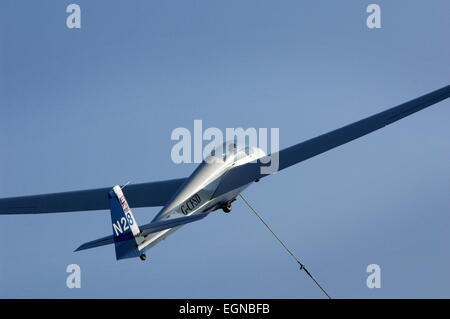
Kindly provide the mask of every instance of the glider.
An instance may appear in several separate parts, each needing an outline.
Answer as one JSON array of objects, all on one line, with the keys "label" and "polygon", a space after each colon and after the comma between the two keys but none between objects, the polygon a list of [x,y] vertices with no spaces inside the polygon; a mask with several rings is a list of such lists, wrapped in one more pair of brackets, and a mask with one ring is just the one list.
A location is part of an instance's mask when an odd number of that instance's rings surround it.
[{"label": "glider", "polygon": [[[145,251],[185,224],[200,220],[215,210],[231,211],[231,204],[242,191],[253,183],[268,175],[264,170],[273,158],[277,157],[279,171],[370,133],[450,97],[450,84],[440,89],[356,122],[269,155],[256,147],[241,147],[232,142],[227,142],[213,151],[209,157],[204,160],[188,178],[129,185],[122,188],[118,186],[69,192],[0,199],[0,214],[36,214],[110,209],[113,235],[101,238],[81,245],[76,251],[88,249],[114,243],[116,251],[116,259],[140,257],[142,261],[146,259]],[[139,227],[130,208],[139,207],[159,207],[163,207],[150,223]]]}]

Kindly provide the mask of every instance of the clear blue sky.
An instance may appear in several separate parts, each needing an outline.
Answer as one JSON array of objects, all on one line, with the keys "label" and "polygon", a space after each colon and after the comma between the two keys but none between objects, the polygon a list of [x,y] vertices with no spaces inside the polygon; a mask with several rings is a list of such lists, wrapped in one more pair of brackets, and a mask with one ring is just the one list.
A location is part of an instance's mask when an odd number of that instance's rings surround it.
[{"label": "clear blue sky", "polygon": [[[279,127],[281,147],[289,146],[449,84],[449,1],[376,1],[382,8],[382,29],[370,30],[365,26],[367,1],[76,1],[82,8],[82,29],[68,30],[65,9],[71,1],[0,1],[0,197],[4,197],[109,186],[130,181],[135,183],[188,176],[194,168],[193,164],[175,165],[170,158],[170,132],[177,127],[192,128],[194,119],[202,119],[205,127]],[[388,298],[393,297],[450,297],[450,164],[450,101],[445,101],[363,138],[309,160],[255,184],[244,193],[334,297]],[[109,211],[30,216],[0,216],[0,297],[75,297],[195,298],[200,297],[311,298],[323,296],[239,200],[230,215],[218,213],[192,225],[188,225],[148,252],[149,261],[130,260],[115,262],[113,246],[73,254],[73,250],[82,243],[111,233]],[[82,268],[82,289],[66,288],[66,265],[77,262]],[[382,289],[366,288],[367,264],[380,264],[382,272]],[[135,210],[138,222],[149,222],[157,212],[157,207]]]}]

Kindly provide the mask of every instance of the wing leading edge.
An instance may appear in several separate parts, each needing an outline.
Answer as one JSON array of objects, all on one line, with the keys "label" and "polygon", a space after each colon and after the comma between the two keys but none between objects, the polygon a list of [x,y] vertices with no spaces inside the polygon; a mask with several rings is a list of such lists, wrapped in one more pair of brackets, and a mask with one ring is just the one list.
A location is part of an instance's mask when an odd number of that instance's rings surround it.
[{"label": "wing leading edge", "polygon": [[[286,168],[332,149],[377,130],[383,127],[450,97],[450,84],[442,88],[392,108],[348,125],[330,132],[292,146],[271,155],[275,160],[278,156],[279,164],[278,171]],[[219,196],[237,188],[248,184],[267,175],[261,173],[261,167],[266,166],[270,159],[266,158],[254,163],[249,163],[235,168],[229,171],[224,177],[214,195]]]},{"label": "wing leading edge", "polygon": [[[0,215],[9,214],[34,214],[64,212],[98,210],[109,209],[108,198],[108,192],[112,189],[109,187],[103,188],[48,194],[28,196],[0,199]],[[154,182],[135,184],[131,184],[124,188],[124,193],[128,200],[130,207],[151,207],[164,206],[181,185],[185,182],[186,178]]]}]

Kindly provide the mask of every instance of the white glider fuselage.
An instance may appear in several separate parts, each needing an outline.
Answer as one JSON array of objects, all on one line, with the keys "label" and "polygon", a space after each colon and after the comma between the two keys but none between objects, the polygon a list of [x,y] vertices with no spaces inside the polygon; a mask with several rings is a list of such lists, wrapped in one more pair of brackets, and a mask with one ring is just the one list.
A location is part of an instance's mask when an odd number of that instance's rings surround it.
[{"label": "white glider fuselage", "polygon": [[[236,167],[256,160],[267,155],[264,151],[256,147],[245,147],[239,148],[233,143],[228,142],[213,151],[197,168],[155,217],[152,222],[162,221],[202,213],[210,212],[222,208],[230,203],[246,188],[252,183],[247,184],[216,197],[215,193],[225,173]],[[155,233],[151,233],[144,237],[142,242],[138,247],[139,249],[150,248],[176,230],[183,226],[178,226]],[[225,149],[228,151],[221,151]]]}]

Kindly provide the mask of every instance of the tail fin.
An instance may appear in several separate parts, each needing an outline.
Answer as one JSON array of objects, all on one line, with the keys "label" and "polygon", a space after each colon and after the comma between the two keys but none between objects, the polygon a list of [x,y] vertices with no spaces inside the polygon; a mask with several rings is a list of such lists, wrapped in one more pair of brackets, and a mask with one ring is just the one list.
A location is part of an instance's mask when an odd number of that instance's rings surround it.
[{"label": "tail fin", "polygon": [[138,248],[138,243],[140,232],[140,230],[133,215],[120,186],[116,185],[108,194],[112,225],[114,243],[115,243],[116,258],[119,259],[131,258],[140,256],[140,252]]}]

